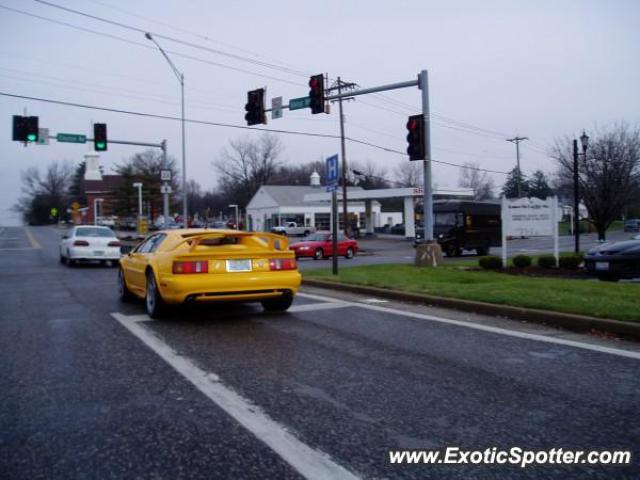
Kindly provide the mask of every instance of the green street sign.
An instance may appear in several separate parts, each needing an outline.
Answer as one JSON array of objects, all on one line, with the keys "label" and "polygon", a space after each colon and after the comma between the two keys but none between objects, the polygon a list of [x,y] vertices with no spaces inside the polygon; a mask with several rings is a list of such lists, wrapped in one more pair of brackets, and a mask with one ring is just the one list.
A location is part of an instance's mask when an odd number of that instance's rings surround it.
[{"label": "green street sign", "polygon": [[76,134],[62,133],[58,133],[55,139],[59,142],[74,143],[86,143],[87,139],[86,135]]},{"label": "green street sign", "polygon": [[308,108],[310,105],[310,97],[306,96],[308,97],[303,97],[291,99],[289,101],[289,110],[295,110],[299,109]]}]

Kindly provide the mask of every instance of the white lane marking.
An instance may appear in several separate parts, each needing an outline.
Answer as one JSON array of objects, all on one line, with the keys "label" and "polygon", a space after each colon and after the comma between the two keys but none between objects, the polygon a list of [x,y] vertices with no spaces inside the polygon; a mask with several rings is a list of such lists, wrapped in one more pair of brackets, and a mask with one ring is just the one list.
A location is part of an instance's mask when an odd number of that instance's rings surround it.
[{"label": "white lane marking", "polygon": [[[567,346],[604,353],[640,360],[640,352],[636,352],[627,350],[597,345],[559,338],[550,337],[545,335],[528,333],[519,331],[468,322],[412,312],[396,310],[392,308],[353,302],[347,302],[352,306],[386,313],[453,325],[508,336],[542,342]],[[300,293],[297,294],[301,296],[329,302],[341,300],[330,297]]]},{"label": "white lane marking", "polygon": [[115,319],[223,410],[275,452],[305,478],[323,480],[329,478],[354,480],[360,478],[351,472],[333,461],[326,453],[310,447],[299,440],[283,426],[271,419],[262,409],[223,384],[215,373],[208,372],[195,365],[190,359],[179,354],[146,328],[140,318],[145,317],[150,320],[146,315],[127,316],[119,313],[111,313]]},{"label": "white lane marking", "polygon": [[291,313],[322,310],[342,308],[348,307],[349,305],[342,302],[340,303],[332,302],[330,303],[319,303],[300,305],[295,305],[289,308],[287,312]]},{"label": "white lane marking", "polygon": [[375,303],[388,303],[389,301],[387,300],[375,298],[371,298],[367,299],[364,299],[363,302],[366,303],[374,304]]}]

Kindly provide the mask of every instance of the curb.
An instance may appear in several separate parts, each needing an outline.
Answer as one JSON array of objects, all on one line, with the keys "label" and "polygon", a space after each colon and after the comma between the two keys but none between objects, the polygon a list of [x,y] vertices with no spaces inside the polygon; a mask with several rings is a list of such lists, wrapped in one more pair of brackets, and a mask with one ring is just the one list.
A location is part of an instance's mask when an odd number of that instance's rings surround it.
[{"label": "curb", "polygon": [[610,319],[605,319],[575,314],[556,312],[504,305],[493,304],[482,302],[406,292],[382,288],[349,284],[320,280],[303,279],[304,285],[383,297],[388,299],[448,308],[456,310],[494,316],[498,316],[516,320],[562,327],[568,330],[582,333],[595,331],[611,333],[617,335],[640,340],[640,324]]}]

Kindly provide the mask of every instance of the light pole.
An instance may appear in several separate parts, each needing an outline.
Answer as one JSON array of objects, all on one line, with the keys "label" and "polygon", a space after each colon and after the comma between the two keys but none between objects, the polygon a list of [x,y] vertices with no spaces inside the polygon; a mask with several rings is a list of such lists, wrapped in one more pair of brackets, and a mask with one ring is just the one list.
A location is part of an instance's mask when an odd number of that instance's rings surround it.
[{"label": "light pole", "polygon": [[235,208],[235,217],[236,229],[239,230],[240,230],[239,225],[239,221],[238,217],[239,213],[239,206],[236,204],[229,204],[228,207],[231,208]]},{"label": "light pole", "polygon": [[138,189],[138,206],[139,206],[138,210],[138,214],[139,218],[142,217],[142,188],[143,184],[140,182],[135,182],[132,186]]},{"label": "light pole", "polygon": [[167,61],[179,81],[181,88],[181,121],[182,143],[182,181],[183,203],[183,223],[185,229],[188,225],[187,191],[186,180],[186,159],[185,136],[185,119],[184,96],[184,74],[177,69],[166,53],[162,48],[155,40],[150,33],[145,33],[145,37],[154,43]]},{"label": "light pole", "polygon": [[[579,157],[577,141],[575,138],[573,141],[573,169],[574,191],[574,214],[573,218],[574,224],[574,250],[577,255],[580,250],[580,242],[579,221],[580,217],[579,210],[579,172],[578,155]],[[583,133],[580,137],[582,148],[582,154],[586,162],[586,154],[588,147],[589,138],[583,129]]]},{"label": "light pole", "polygon": [[[94,225],[98,225],[98,206],[99,202],[100,204],[105,200],[102,198],[97,198],[95,199],[94,200]],[[99,212],[102,213],[102,212],[103,211]]]},{"label": "light pole", "polygon": [[506,141],[516,144],[517,169],[517,194],[518,198],[522,197],[521,177],[520,160],[519,147],[519,143],[525,140],[528,140],[528,137],[521,137],[517,136],[511,139],[507,139]]}]

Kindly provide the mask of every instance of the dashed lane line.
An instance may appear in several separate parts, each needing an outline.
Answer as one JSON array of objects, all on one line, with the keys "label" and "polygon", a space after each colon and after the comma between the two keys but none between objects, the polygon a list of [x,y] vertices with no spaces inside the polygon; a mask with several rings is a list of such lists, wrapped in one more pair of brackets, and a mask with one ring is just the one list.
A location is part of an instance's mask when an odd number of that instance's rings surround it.
[{"label": "dashed lane line", "polygon": [[41,246],[27,227],[24,227],[24,230],[27,237],[33,249],[39,249],[43,248]]},{"label": "dashed lane line", "polygon": [[185,378],[213,402],[270,448],[293,468],[305,478],[314,480],[335,479],[356,480],[358,476],[335,462],[325,453],[306,445],[283,426],[272,419],[259,407],[222,383],[218,375],[212,372],[208,372],[199,367],[187,357],[180,355],[144,325],[151,319],[145,315],[128,316],[120,313],[112,313],[113,317],[122,325]]}]

